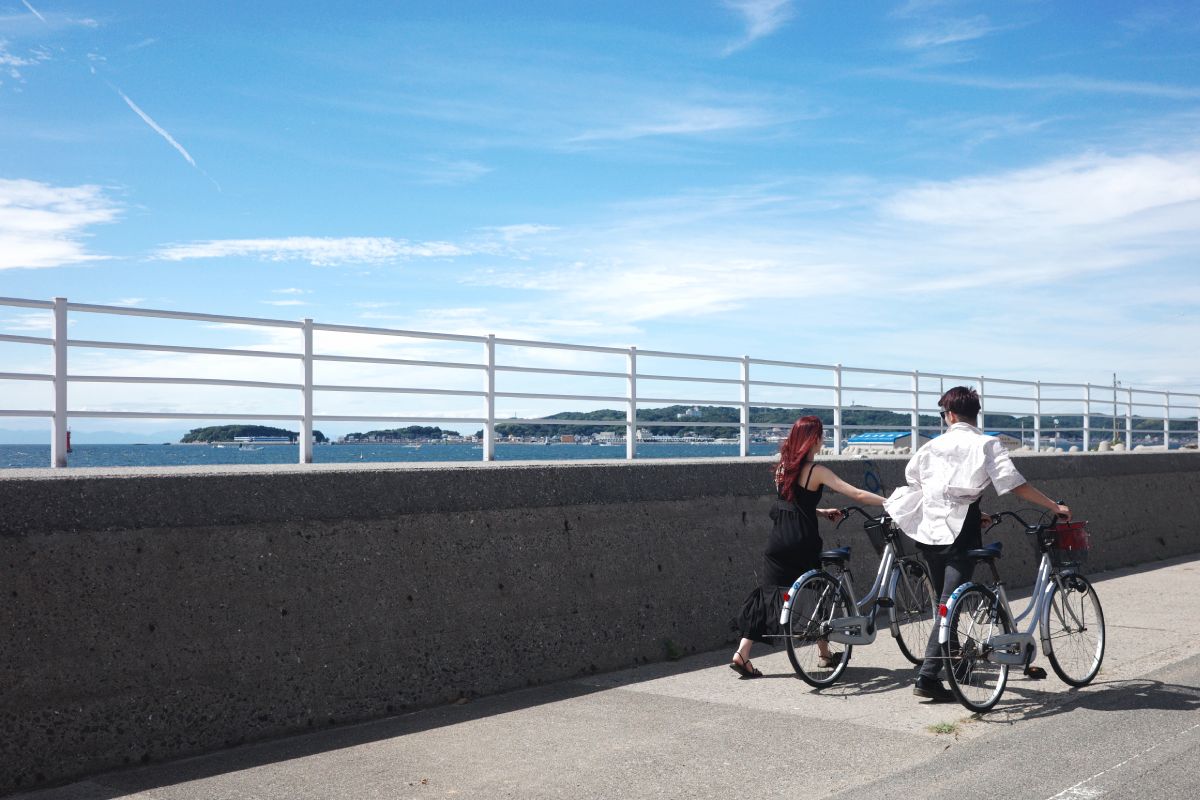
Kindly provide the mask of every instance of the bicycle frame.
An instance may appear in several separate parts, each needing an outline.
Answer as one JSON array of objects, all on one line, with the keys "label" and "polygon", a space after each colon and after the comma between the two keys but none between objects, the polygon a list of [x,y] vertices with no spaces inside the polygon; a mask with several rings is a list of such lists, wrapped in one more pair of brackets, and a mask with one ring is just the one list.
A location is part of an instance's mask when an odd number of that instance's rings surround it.
[{"label": "bicycle frame", "polygon": [[[1021,666],[1030,662],[1037,655],[1037,641],[1041,641],[1043,652],[1048,646],[1049,628],[1041,623],[1049,613],[1049,602],[1053,588],[1063,589],[1062,580],[1074,573],[1072,569],[1061,571],[1054,569],[1046,552],[1042,552],[1038,572],[1027,605],[1017,617],[1013,616],[1006,590],[994,562],[988,562],[993,574],[993,583],[987,584],[973,580],[965,582],[954,590],[940,612],[938,643],[947,645],[954,608],[960,596],[972,585],[982,585],[996,593],[1000,605],[1017,632],[993,636],[986,643],[988,650],[985,658],[993,663]],[[1029,620],[1025,630],[1020,630],[1018,626],[1027,616]],[[1041,636],[1035,637],[1035,630],[1041,626]],[[1075,611],[1068,608],[1068,613],[1075,618]],[[1020,652],[1013,652],[1018,645]],[[1081,624],[1077,617],[1074,622]]]},{"label": "bicycle frame", "polygon": [[[843,618],[841,627],[830,631],[829,640],[847,644],[872,644],[877,635],[876,616],[881,608],[894,609],[894,599],[899,576],[899,559],[895,545],[889,536],[887,540],[871,588],[860,598],[856,598],[851,569],[843,564],[836,574],[823,568],[811,570],[800,576],[793,584],[786,597],[780,617],[780,625],[786,627],[789,621],[793,601],[801,584],[813,574],[824,572],[834,581],[841,585],[860,616]],[[899,635],[898,622],[892,610],[889,626],[894,637]]]}]

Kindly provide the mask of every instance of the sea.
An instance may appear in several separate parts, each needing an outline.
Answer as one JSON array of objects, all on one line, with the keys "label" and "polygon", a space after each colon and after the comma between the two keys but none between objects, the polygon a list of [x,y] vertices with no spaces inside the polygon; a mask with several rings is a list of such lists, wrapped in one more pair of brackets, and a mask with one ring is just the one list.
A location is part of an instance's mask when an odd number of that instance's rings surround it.
[{"label": "sea", "polygon": [[[296,464],[299,459],[298,445],[261,445],[245,450],[237,445],[177,444],[75,444],[67,459],[69,467],[206,466],[246,464]],[[482,446],[469,444],[429,443],[417,445],[391,444],[334,444],[313,446],[314,463],[347,463],[477,462],[482,460]],[[625,445],[590,445],[563,443],[496,443],[495,450],[496,461],[551,461],[625,459]],[[739,453],[738,445],[725,443],[639,443],[637,450],[638,459],[716,457],[736,457]],[[0,445],[0,468],[38,468],[50,466],[50,446],[30,444]],[[751,443],[750,454],[767,456],[778,453],[778,443]]]}]

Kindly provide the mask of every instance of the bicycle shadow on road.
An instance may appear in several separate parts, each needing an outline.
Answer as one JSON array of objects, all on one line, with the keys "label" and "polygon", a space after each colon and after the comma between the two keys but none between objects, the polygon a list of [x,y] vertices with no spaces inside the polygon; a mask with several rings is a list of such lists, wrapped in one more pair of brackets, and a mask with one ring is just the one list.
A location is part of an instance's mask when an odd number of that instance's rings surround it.
[{"label": "bicycle shadow on road", "polygon": [[[820,688],[811,687],[811,693],[833,697],[877,694],[911,686],[915,676],[915,667],[909,668],[892,669],[879,667],[855,667],[852,661],[837,682],[828,687]],[[764,678],[789,679],[804,683],[800,676],[790,673],[765,674]]]},{"label": "bicycle shadow on road", "polygon": [[1011,684],[1006,691],[1006,698],[991,713],[974,716],[980,722],[995,724],[1013,724],[1017,722],[1044,718],[1081,709],[1095,711],[1159,710],[1189,712],[1200,710],[1200,687],[1139,678],[1095,683],[1088,687],[1070,689],[1063,692],[1044,691]]}]

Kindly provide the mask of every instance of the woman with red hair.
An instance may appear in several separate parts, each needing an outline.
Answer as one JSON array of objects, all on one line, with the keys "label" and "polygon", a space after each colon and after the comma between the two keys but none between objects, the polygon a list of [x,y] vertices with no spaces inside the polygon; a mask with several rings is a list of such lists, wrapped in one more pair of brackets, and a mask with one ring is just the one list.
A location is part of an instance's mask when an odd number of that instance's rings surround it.
[{"label": "woman with red hair", "polygon": [[[761,585],[752,591],[745,601],[738,623],[742,638],[730,664],[731,668],[744,678],[762,677],[762,673],[748,659],[754,641],[772,643],[768,637],[783,635],[778,623],[784,595],[796,578],[819,565],[818,555],[823,548],[817,525],[817,514],[836,522],[842,517],[838,508],[816,508],[826,486],[862,505],[882,505],[886,498],[851,486],[826,467],[813,463],[823,441],[823,425],[817,416],[803,416],[795,422],[787,438],[781,445],[779,462],[775,470],[777,500],[770,513],[773,525],[767,541]],[[831,656],[826,642],[818,641],[818,651],[824,668],[833,666],[840,654]]]}]

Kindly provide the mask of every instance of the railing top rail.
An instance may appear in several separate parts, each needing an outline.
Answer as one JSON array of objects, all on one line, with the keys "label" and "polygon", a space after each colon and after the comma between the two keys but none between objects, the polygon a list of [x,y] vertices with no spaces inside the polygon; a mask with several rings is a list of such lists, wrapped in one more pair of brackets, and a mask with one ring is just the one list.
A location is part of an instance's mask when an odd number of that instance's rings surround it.
[{"label": "railing top rail", "polygon": [[753,365],[758,365],[775,366],[802,369],[824,370],[833,372],[840,368],[832,365],[819,364],[778,360],[756,358],[750,357],[749,362]]},{"label": "railing top rail", "polygon": [[607,346],[599,346],[559,343],[535,340],[528,340],[496,337],[495,344],[505,346],[579,351],[621,355],[629,354],[629,348],[622,348]]},{"label": "railing top rail", "polygon": [[0,305],[18,307],[35,308],[52,310],[54,307],[54,302],[20,298],[4,297],[0,297]]},{"label": "railing top rail", "polygon": [[292,328],[298,329],[304,327],[302,322],[291,320],[185,312],[117,306],[76,303],[67,303],[68,310],[77,312],[147,317],[256,326]]},{"label": "railing top rail", "polygon": [[[448,334],[416,331],[368,326],[361,326],[326,323],[313,323],[313,331],[337,332],[434,340],[454,341],[476,343],[484,343],[488,342],[488,337],[484,336],[457,334]],[[302,327],[298,322],[296,327]]]},{"label": "railing top rail", "polygon": [[651,350],[646,350],[638,349],[638,356],[647,357],[698,360],[715,362],[736,363],[741,363],[744,359],[739,357],[711,355],[684,353],[667,351]]},{"label": "railing top rail", "polygon": [[843,366],[841,368],[842,372],[847,372],[871,374],[910,377],[923,373],[911,370],[906,371],[902,370],[876,369],[860,367],[851,367]]},{"label": "railing top rail", "polygon": [[[1043,389],[1050,388],[1070,388],[1074,389],[1085,388],[1088,384],[1056,382],[1037,382]],[[1072,401],[1078,398],[1070,398]]]}]

